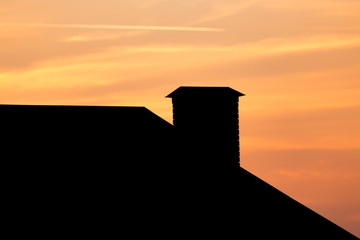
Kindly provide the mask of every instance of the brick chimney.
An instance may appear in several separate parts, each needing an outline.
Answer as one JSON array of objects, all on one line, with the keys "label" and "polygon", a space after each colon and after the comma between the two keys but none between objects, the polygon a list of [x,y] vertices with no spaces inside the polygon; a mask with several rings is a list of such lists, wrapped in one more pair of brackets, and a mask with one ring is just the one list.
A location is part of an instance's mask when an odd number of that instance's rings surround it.
[{"label": "brick chimney", "polygon": [[166,97],[172,98],[173,108],[173,124],[180,140],[180,148],[179,153],[184,158],[199,161],[204,165],[217,168],[239,167],[239,119],[238,98],[245,95],[228,87],[186,87],[184,86],[177,89]]}]

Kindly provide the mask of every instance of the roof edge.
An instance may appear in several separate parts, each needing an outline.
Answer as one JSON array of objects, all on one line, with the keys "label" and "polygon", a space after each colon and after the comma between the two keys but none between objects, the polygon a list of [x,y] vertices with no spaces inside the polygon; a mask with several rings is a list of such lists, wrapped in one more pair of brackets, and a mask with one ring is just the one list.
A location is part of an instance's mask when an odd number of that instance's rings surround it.
[{"label": "roof edge", "polygon": [[222,94],[226,93],[226,94],[235,96],[239,97],[244,96],[246,95],[229,87],[225,87],[207,86],[181,86],[165,97],[167,98],[171,98],[183,95],[212,94]]}]

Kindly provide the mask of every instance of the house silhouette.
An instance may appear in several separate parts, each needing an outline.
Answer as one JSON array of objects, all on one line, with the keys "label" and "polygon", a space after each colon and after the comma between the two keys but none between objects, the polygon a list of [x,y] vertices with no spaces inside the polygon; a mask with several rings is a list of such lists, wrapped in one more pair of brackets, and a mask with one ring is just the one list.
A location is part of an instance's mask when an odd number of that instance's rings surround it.
[{"label": "house silhouette", "polygon": [[353,235],[278,190],[239,166],[239,141],[238,100],[243,94],[227,87],[180,87],[166,97],[171,98],[173,103],[174,125],[170,124],[144,107],[57,106],[15,105],[0,105],[2,133],[2,160],[6,170],[5,197],[6,219],[15,234],[21,232],[27,235],[113,237],[153,237],[166,239],[179,237],[194,238],[285,239],[359,239]]}]

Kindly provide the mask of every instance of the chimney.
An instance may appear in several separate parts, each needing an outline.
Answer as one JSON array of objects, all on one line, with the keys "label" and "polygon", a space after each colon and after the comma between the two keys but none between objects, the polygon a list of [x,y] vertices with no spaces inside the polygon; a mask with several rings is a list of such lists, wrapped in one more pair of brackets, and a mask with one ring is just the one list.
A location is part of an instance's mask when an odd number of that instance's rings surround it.
[{"label": "chimney", "polygon": [[172,98],[173,108],[173,122],[180,145],[179,154],[184,158],[208,167],[220,168],[239,167],[240,158],[239,157],[239,119],[238,98],[245,95],[228,87],[183,87],[177,89],[166,97]]}]

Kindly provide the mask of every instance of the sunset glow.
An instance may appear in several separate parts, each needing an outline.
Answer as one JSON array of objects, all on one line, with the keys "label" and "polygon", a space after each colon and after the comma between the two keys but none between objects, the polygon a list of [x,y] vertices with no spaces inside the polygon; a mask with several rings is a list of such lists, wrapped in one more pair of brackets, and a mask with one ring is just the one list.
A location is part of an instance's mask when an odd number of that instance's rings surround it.
[{"label": "sunset glow", "polygon": [[183,27],[161,26],[145,26],[135,25],[137,26],[131,25],[98,25],[76,24],[57,24],[35,23],[1,23],[0,25],[4,27],[19,27],[42,28],[55,28],[86,29],[109,30],[145,30],[168,31],[201,31],[224,31],[223,29],[192,27]]},{"label": "sunset glow", "polygon": [[360,1],[352,0],[195,0],[191,1],[177,0],[75,0],[0,0],[0,104],[45,104],[143,106],[172,123],[171,101],[164,97],[179,86],[228,86],[247,95],[240,100],[240,126],[241,166],[310,208],[359,237],[360,231]]}]

